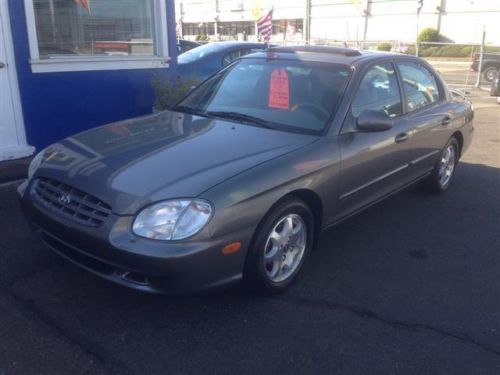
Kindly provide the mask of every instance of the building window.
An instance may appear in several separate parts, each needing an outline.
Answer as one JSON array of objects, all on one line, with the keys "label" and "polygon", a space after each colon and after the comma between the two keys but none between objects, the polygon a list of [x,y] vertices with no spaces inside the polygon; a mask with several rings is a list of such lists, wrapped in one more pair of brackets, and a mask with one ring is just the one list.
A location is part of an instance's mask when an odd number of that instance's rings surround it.
[{"label": "building window", "polygon": [[255,22],[247,21],[241,21],[239,22],[219,22],[218,26],[220,35],[223,35],[236,37],[238,34],[253,35],[255,34]]},{"label": "building window", "polygon": [[206,36],[213,35],[215,34],[215,30],[214,23],[207,22],[203,23],[183,23],[182,26],[182,35],[197,36]]},{"label": "building window", "polygon": [[273,34],[288,34],[292,35],[297,34],[302,34],[303,26],[303,19],[293,19],[287,20],[284,19],[280,20],[273,20]]},{"label": "building window", "polygon": [[164,67],[168,60],[168,32],[166,28],[166,0],[25,0],[33,72],[58,71],[116,69],[145,68]]}]

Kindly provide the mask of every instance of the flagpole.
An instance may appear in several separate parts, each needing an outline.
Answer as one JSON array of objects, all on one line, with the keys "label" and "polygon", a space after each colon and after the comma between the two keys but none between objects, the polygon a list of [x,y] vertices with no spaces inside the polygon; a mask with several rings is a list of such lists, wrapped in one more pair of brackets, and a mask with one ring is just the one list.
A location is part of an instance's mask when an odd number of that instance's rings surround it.
[{"label": "flagpole", "polygon": [[420,56],[419,55],[419,43],[418,39],[419,33],[419,13],[417,13],[417,18],[416,35],[416,57]]},{"label": "flagpole", "polygon": [[53,41],[54,45],[57,45],[57,38],[56,33],[57,35],[56,26],[55,13],[54,4],[53,0],[50,0],[49,2],[49,6],[51,19],[52,33]]},{"label": "flagpole", "polygon": [[416,37],[415,54],[418,58],[419,54],[419,39],[418,41],[419,35],[419,20],[420,14],[422,10],[424,4],[424,0],[417,0],[417,21],[416,30],[417,32]]}]

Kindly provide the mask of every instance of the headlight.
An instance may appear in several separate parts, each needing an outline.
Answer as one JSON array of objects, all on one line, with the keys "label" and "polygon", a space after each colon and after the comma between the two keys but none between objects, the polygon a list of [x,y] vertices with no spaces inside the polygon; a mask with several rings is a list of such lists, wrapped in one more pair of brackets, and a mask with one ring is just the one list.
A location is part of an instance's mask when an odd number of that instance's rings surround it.
[{"label": "headlight", "polygon": [[134,233],[139,236],[159,240],[179,240],[187,238],[199,232],[207,223],[211,217],[213,212],[212,207],[207,201],[197,200],[174,200],[161,202],[148,207],[141,211],[135,219],[132,228]]},{"label": "headlight", "polygon": [[44,156],[45,150],[43,150],[37,154],[32,160],[29,166],[28,171],[28,179],[32,179],[35,173],[40,166],[44,158]]}]

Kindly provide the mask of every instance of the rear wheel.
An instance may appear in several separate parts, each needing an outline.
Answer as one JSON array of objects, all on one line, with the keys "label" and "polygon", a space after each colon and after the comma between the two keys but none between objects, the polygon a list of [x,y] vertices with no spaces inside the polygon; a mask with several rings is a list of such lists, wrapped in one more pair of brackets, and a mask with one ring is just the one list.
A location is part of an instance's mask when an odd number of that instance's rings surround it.
[{"label": "rear wheel", "polygon": [[496,76],[498,69],[496,66],[489,66],[484,69],[483,73],[484,79],[491,83]]},{"label": "rear wheel", "polygon": [[448,142],[441,152],[439,157],[430,176],[425,180],[423,182],[424,190],[430,193],[439,194],[445,192],[449,187],[457,165],[459,157],[459,148],[457,140],[453,137]]},{"label": "rear wheel", "polygon": [[246,286],[255,291],[269,293],[277,293],[287,288],[297,277],[310,253],[314,239],[314,219],[310,209],[304,202],[298,199],[292,198],[281,203],[270,212],[259,227],[245,265],[244,280]]}]

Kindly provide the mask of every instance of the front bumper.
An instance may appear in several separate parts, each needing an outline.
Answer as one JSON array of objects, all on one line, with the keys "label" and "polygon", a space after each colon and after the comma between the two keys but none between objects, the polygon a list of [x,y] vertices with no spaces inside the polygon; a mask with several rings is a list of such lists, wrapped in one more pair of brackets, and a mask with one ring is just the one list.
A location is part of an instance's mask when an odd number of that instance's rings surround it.
[{"label": "front bumper", "polygon": [[[140,291],[169,294],[188,293],[217,288],[227,284],[238,283],[241,279],[246,253],[252,234],[251,229],[233,233],[222,238],[196,242],[190,241],[168,243],[136,237],[131,231],[133,217],[112,215],[99,227],[85,226],[61,217],[41,206],[31,198],[30,190],[28,188],[21,198],[22,208],[34,231],[44,243],[60,255],[77,265],[105,279]],[[241,242],[242,246],[239,251],[224,256],[221,248],[233,242]]]}]

